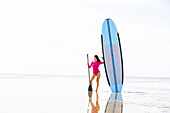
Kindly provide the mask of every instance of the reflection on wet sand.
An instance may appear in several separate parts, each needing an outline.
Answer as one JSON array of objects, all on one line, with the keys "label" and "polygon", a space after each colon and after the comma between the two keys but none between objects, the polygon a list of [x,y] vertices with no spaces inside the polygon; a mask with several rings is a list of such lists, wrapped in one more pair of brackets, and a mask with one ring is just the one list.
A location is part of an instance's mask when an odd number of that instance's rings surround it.
[{"label": "reflection on wet sand", "polygon": [[[94,104],[92,100],[92,92],[88,92],[89,98],[89,102],[91,106],[91,113],[98,113],[98,112],[100,109],[99,101],[97,100],[99,100],[97,91],[96,94],[96,103]],[[89,110],[86,112],[89,113]]]},{"label": "reflection on wet sand", "polygon": [[110,97],[106,105],[104,113],[123,113],[123,104],[122,97],[121,93],[112,93],[110,96]]}]

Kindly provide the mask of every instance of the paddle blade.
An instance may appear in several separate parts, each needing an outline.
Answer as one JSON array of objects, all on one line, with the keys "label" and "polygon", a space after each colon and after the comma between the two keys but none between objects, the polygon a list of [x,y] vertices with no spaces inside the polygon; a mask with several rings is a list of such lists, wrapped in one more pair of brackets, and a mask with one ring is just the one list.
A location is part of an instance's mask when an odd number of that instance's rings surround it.
[{"label": "paddle blade", "polygon": [[88,90],[88,91],[92,91],[92,89],[91,85],[89,85]]}]

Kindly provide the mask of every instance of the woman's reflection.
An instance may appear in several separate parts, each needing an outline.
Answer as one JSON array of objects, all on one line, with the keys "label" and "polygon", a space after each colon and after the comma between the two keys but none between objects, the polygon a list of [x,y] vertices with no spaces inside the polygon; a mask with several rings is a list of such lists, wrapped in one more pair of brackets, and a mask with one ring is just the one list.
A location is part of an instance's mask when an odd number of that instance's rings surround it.
[{"label": "woman's reflection", "polygon": [[[93,101],[92,101],[92,94],[91,94],[91,96],[89,96],[89,102],[91,106],[91,113],[98,113],[98,111],[100,110],[100,105],[99,105],[99,101],[98,100],[100,99],[98,98],[98,93],[96,92],[96,105],[93,103]],[[92,93],[92,92],[91,92]]]},{"label": "woman's reflection", "polygon": [[110,96],[110,97],[105,108],[105,113],[123,113],[123,102],[121,93],[112,93]]}]

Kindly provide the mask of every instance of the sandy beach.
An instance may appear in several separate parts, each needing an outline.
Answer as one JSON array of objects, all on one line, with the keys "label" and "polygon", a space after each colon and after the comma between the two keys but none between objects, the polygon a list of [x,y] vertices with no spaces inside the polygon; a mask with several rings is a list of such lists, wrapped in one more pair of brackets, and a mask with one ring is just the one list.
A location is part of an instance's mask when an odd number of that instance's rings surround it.
[{"label": "sandy beach", "polygon": [[[170,113],[170,73],[169,69],[170,59],[170,1],[168,0],[79,0],[0,0],[0,113]],[[88,92],[89,80],[88,75],[87,54],[89,54],[89,63],[94,60],[94,56],[98,55],[101,61],[103,56],[105,67],[102,63],[95,73],[101,72],[100,85],[97,93],[94,91],[89,98]],[[112,76],[109,80],[113,87],[117,83],[116,91],[120,89],[122,81],[117,77],[123,75],[123,88],[121,93],[112,93],[106,79],[106,75]],[[93,89],[96,90],[96,79],[93,82]],[[90,70],[90,77],[94,73],[92,67]],[[115,26],[112,25],[114,21]]]},{"label": "sandy beach", "polygon": [[[87,89],[88,85],[88,78],[83,76],[39,76],[25,76],[20,75],[11,77],[13,76],[0,77],[0,112],[3,113],[31,113],[29,112],[36,113],[47,113],[45,112],[54,113],[65,113],[69,112],[74,113],[91,113],[94,106],[99,106],[98,113],[134,113],[166,113],[170,112],[170,100],[169,96],[170,88],[168,87],[170,79],[165,79],[157,78],[159,79],[145,78],[125,78],[125,81],[122,93],[120,94],[111,93],[106,81],[105,77],[101,77],[98,93],[94,91],[91,98],[89,98]],[[94,82],[92,87],[96,87]]]}]

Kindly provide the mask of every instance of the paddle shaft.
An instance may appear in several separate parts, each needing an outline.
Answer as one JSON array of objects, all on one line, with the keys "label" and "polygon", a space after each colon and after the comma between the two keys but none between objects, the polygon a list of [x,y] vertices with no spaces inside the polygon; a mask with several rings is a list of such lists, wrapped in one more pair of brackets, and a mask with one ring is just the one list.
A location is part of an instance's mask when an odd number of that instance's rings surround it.
[{"label": "paddle shaft", "polygon": [[87,59],[88,65],[88,69],[89,81],[89,85],[90,83],[90,76],[89,63],[89,57],[87,53]]}]

